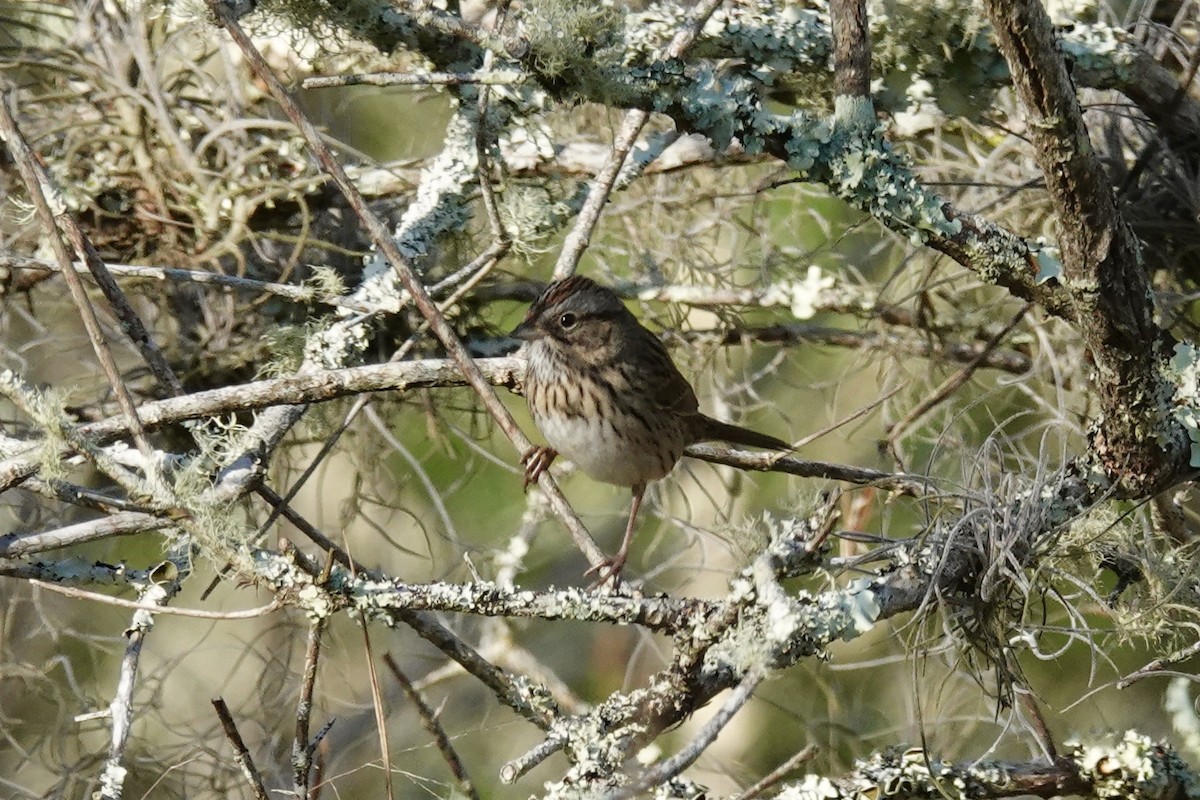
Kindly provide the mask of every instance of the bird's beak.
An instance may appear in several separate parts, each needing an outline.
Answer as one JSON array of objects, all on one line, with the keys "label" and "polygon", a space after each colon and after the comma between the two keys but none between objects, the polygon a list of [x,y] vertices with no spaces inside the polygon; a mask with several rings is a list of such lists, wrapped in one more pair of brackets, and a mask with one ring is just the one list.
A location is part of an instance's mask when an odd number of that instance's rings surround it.
[{"label": "bird's beak", "polygon": [[509,335],[514,338],[526,341],[533,341],[540,338],[545,334],[537,328],[533,319],[527,319],[511,331]]}]

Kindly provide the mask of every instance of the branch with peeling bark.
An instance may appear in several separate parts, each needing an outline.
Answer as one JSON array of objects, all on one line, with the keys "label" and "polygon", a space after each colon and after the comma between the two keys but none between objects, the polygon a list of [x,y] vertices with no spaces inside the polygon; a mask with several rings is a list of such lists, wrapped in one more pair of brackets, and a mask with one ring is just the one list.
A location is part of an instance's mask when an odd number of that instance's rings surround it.
[{"label": "branch with peeling bark", "polygon": [[1093,381],[1103,412],[1091,428],[1093,454],[1129,496],[1149,496],[1178,481],[1188,468],[1188,437],[1172,413],[1173,386],[1163,372],[1175,342],[1158,325],[1149,275],[1142,261],[1140,244],[1118,209],[1111,179],[1093,151],[1072,82],[1045,9],[1038,0],[989,0],[985,4],[1027,116],[1033,149],[1059,216],[1059,240],[1063,259],[1064,289],[1069,295],[1076,323],[1089,348],[1097,372]]}]

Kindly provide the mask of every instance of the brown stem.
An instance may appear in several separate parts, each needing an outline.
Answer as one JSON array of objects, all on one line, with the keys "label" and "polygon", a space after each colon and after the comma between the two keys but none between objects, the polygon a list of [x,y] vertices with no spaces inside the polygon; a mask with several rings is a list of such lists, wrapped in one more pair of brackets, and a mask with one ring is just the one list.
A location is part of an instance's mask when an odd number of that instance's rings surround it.
[{"label": "brown stem", "polygon": [[1126,495],[1143,496],[1171,484],[1187,467],[1187,436],[1168,414],[1172,389],[1159,370],[1160,363],[1171,354],[1172,339],[1155,323],[1152,285],[1141,261],[1138,241],[1118,209],[1111,179],[1094,153],[1069,74],[1056,43],[1053,26],[1038,0],[985,0],[986,9],[1025,112],[1035,156],[1058,214],[1064,284],[1069,291],[1075,318],[1095,364],[1095,386],[1103,415],[1091,432],[1093,453]]},{"label": "brown stem", "polygon": [[834,51],[835,93],[839,95],[866,97],[870,92],[870,75],[871,55],[866,4],[864,0],[833,0],[829,3]]}]

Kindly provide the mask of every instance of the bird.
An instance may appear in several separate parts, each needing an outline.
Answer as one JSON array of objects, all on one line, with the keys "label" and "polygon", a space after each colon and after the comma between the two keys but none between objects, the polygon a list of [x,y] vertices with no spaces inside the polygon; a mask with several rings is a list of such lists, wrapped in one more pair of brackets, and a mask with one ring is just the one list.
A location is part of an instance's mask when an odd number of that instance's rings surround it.
[{"label": "bird", "polygon": [[533,422],[549,445],[531,447],[521,455],[526,489],[561,453],[594,480],[630,488],[632,497],[628,523],[617,553],[584,573],[599,572],[598,586],[611,579],[616,586],[628,555],[638,513],[647,485],[668,475],[689,445],[708,440],[779,451],[792,449],[784,440],[712,418],[702,413],[692,386],[678,370],[660,339],[640,323],[614,291],[584,276],[575,275],[552,282],[530,307],[523,321],[509,335],[524,342],[527,365],[523,387]]}]

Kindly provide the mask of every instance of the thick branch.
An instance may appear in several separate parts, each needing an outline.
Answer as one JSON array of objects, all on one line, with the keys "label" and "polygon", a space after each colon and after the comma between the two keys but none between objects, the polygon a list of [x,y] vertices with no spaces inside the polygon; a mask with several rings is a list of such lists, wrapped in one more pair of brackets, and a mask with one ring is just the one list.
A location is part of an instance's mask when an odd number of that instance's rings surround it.
[{"label": "thick branch", "polygon": [[1077,321],[1096,365],[1096,387],[1104,417],[1093,429],[1093,450],[1112,477],[1133,495],[1152,493],[1176,480],[1187,464],[1186,438],[1168,415],[1172,390],[1158,369],[1171,350],[1168,338],[1156,323],[1149,275],[1141,263],[1138,241],[1119,213],[1109,177],[1096,157],[1049,18],[1038,0],[988,0],[986,7],[1026,114],[1037,160],[1059,216],[1064,275]]},{"label": "thick branch", "polygon": [[871,55],[868,31],[867,12],[865,0],[830,0],[830,10],[834,50],[835,92],[839,95],[865,97],[869,95]]}]

